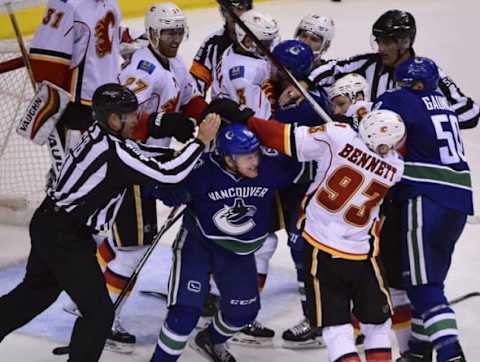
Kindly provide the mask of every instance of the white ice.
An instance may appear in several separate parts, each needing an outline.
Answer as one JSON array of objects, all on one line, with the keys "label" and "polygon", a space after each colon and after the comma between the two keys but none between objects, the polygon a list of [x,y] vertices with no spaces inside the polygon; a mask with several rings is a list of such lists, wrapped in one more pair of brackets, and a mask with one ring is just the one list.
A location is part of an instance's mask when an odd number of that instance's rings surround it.
[{"label": "white ice", "polygon": [[[295,1],[279,0],[256,5],[258,9],[273,15],[279,21],[283,40],[290,37],[299,19],[311,11],[316,11],[333,18],[337,28],[336,36],[327,57],[343,57],[370,51],[369,42],[371,25],[380,14],[389,9],[399,8],[411,11],[416,18],[418,30],[415,48],[418,53],[435,59],[465,93],[480,102],[480,90],[478,70],[480,52],[478,45],[478,27],[480,6],[476,0],[404,0],[400,2],[392,0],[344,0],[338,3],[325,0],[299,0]],[[231,348],[238,361],[327,361],[326,351],[291,351],[280,348],[280,336],[282,331],[297,322],[301,317],[298,297],[293,288],[270,290],[267,282],[266,292],[273,294],[283,294],[280,299],[283,304],[272,306],[265,302],[259,319],[276,330],[275,347],[267,349]],[[446,287],[447,295],[451,298],[480,289],[480,248],[478,244],[479,225],[467,225],[457,247]],[[58,345],[58,341],[30,336],[17,332],[6,338],[0,345],[0,360],[10,362],[46,362],[63,361],[66,357],[54,357],[50,350]],[[477,340],[480,329],[480,297],[461,302],[454,307],[457,315],[461,339],[468,361],[480,361],[480,345]],[[222,26],[218,9],[187,11],[190,30],[190,39],[182,45],[181,53],[188,64],[206,35]],[[25,258],[29,248],[28,229],[3,225],[0,229],[2,252],[0,258],[0,267],[11,265]],[[474,190],[480,190],[480,150],[478,129],[463,131],[466,150],[473,174]],[[278,250],[272,261],[272,270],[286,276],[285,283],[291,286],[295,285],[295,274],[283,234]],[[102,362],[148,361],[153,350],[153,345],[138,347],[134,354],[127,356],[104,351]],[[199,356],[187,348],[180,361],[201,361]],[[137,28],[143,28],[143,18],[125,22]],[[169,233],[162,242],[167,245],[172,241],[173,233]],[[476,206],[480,205],[479,195],[475,194]]]}]

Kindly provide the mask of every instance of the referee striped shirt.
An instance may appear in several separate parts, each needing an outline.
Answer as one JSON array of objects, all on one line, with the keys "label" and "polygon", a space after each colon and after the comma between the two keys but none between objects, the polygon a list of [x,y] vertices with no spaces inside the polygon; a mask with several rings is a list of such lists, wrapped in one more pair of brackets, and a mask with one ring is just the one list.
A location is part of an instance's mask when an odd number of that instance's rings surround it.
[{"label": "referee striped shirt", "polygon": [[[387,90],[397,87],[394,78],[394,69],[385,67],[379,54],[377,53],[368,53],[341,60],[331,60],[324,64],[313,70],[309,77],[310,81],[323,87],[329,87],[338,79],[349,73],[357,73],[365,77],[370,87],[370,95],[373,102]],[[446,75],[443,70],[439,69],[440,75],[439,87],[458,116],[460,128],[471,128],[476,126],[478,122],[480,114],[480,107],[470,98],[465,96],[451,78]]]},{"label": "referee striped shirt", "polygon": [[102,231],[109,230],[114,221],[127,187],[132,184],[174,184],[183,180],[190,172],[202,154],[204,147],[203,143],[197,139],[190,142],[179,153],[169,149],[144,145],[122,140],[107,132],[100,127],[98,123],[94,123],[84,135],[81,141],[74,149],[70,150],[62,166],[60,173],[52,187],[47,190],[48,196],[55,202],[56,206],[60,208],[80,222],[91,228]]}]

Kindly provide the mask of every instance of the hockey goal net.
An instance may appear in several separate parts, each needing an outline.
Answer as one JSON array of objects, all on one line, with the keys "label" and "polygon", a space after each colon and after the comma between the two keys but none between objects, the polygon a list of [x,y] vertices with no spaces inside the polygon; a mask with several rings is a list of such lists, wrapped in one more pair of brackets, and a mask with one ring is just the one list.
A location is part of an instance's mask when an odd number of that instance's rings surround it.
[{"label": "hockey goal net", "polygon": [[0,47],[0,222],[25,223],[28,216],[22,215],[34,209],[44,197],[46,178],[50,165],[47,148],[36,145],[16,134],[15,128],[33,95],[33,90],[25,67],[19,65],[23,63],[14,60],[20,56],[20,51],[16,41],[0,40]]}]

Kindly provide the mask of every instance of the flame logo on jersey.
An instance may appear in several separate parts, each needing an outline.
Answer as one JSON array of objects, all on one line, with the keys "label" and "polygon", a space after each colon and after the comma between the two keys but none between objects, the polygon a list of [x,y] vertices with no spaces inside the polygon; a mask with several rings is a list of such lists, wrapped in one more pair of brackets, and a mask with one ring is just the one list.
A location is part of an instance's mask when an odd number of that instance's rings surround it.
[{"label": "flame logo on jersey", "polygon": [[252,205],[247,205],[242,198],[235,198],[233,206],[224,205],[224,208],[223,208],[213,215],[213,221],[218,229],[230,235],[240,235],[248,232],[256,225],[252,218],[256,214],[257,208]]},{"label": "flame logo on jersey", "polygon": [[176,110],[179,98],[179,94],[177,94],[177,96],[170,99],[161,106],[161,110],[164,112],[175,112]]},{"label": "flame logo on jersey", "polygon": [[98,21],[95,27],[96,47],[96,51],[97,55],[101,58],[108,54],[112,53],[112,46],[113,42],[110,36],[110,30],[115,24],[115,17],[113,12],[109,11],[103,18]]}]

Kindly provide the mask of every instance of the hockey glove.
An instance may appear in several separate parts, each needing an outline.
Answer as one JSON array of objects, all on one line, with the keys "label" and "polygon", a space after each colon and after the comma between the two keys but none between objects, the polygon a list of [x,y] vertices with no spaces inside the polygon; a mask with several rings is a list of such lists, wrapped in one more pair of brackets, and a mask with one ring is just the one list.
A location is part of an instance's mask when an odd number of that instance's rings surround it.
[{"label": "hockey glove", "polygon": [[189,118],[180,113],[172,112],[167,113],[154,113],[150,115],[149,124],[149,134],[151,137],[158,138],[173,137],[183,144],[193,137],[195,129],[195,122]]},{"label": "hockey glove", "polygon": [[224,98],[217,98],[210,103],[205,110],[202,116],[202,119],[210,113],[215,113],[219,115],[225,123],[241,123],[245,124],[249,118],[253,116],[255,112],[251,109],[243,105],[240,105],[234,101],[230,99]]},{"label": "hockey glove", "polygon": [[142,187],[142,197],[150,199],[158,199],[162,201],[166,206],[171,207],[176,207],[189,202],[190,200],[190,196],[186,190],[180,185],[175,185],[175,187],[155,186],[148,186]]}]

